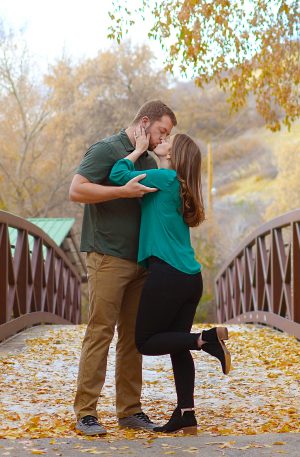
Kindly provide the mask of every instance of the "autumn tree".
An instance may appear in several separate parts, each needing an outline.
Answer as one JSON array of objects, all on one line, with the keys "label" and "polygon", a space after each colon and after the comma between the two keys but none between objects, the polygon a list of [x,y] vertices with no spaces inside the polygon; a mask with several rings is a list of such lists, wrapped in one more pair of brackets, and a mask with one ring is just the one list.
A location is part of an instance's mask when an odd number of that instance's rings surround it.
[{"label": "autumn tree", "polygon": [[229,94],[228,100],[232,110],[238,110],[246,105],[248,94],[254,94],[257,110],[264,118],[267,126],[273,130],[279,130],[282,122],[289,126],[299,116],[300,110],[297,91],[300,77],[299,58],[299,3],[295,0],[167,0],[163,2],[152,0],[143,0],[141,6],[134,10],[129,7],[126,1],[122,2],[114,1],[110,15],[111,23],[109,37],[120,41],[122,37],[135,23],[137,16],[145,21],[145,28],[151,23],[149,17],[154,19],[148,28],[150,37],[159,41],[166,54],[165,68],[170,71],[178,70],[183,74],[193,75],[196,84],[202,88],[207,84],[214,81]]},{"label": "autumn tree", "polygon": [[[76,64],[67,59],[58,60],[45,77],[45,83],[50,91],[49,108],[56,113],[49,128],[59,133],[55,140],[59,149],[66,151],[72,149],[77,142],[77,160],[84,153],[86,148],[91,144],[106,136],[118,131],[122,127],[127,127],[137,110],[147,100],[161,97],[168,100],[169,94],[167,80],[162,70],[154,68],[154,57],[148,46],[133,46],[128,42],[119,47],[99,53],[95,58],[88,59]],[[50,135],[54,140],[54,135]]]},{"label": "autumn tree", "polygon": [[176,83],[173,89],[172,107],[176,110],[180,119],[180,128],[188,134],[195,138],[203,142],[223,142],[229,140],[250,128],[255,128],[260,127],[264,124],[262,118],[258,114],[256,110],[254,100],[249,98],[246,106],[241,109],[238,113],[231,112],[224,93],[216,84],[210,83],[205,90],[201,91],[196,87],[192,81],[186,82],[181,81]]},{"label": "autumn tree", "polygon": [[169,92],[165,75],[153,65],[154,58],[147,46],[133,47],[128,42],[119,48],[99,53],[97,57],[75,63],[71,59],[64,57],[55,62],[43,79],[33,74],[34,62],[22,40],[22,36],[1,29],[2,37],[0,48],[0,132],[2,141],[0,160],[0,208],[27,217],[73,215],[77,210],[68,201],[68,188],[74,172],[82,156],[91,144],[127,126],[142,103],[151,98],[162,97],[166,100]]},{"label": "autumn tree", "polygon": [[38,173],[36,167],[37,161],[41,159],[43,148],[40,142],[41,135],[47,121],[48,114],[45,104],[45,97],[39,85],[30,71],[30,57],[25,45],[18,41],[19,37],[10,31],[6,31],[2,23],[0,26],[0,104],[1,112],[0,123],[1,147],[0,170],[0,208],[28,215],[32,214],[34,205],[32,199],[34,194],[38,189]]},{"label": "autumn tree", "polygon": [[55,147],[55,138],[60,132],[52,132],[52,137],[49,136],[48,126],[56,116],[49,103],[50,95],[49,91],[43,83],[41,75],[33,72],[36,65],[25,44],[20,33],[6,31],[3,25],[1,31],[2,38],[0,48],[0,104],[1,108],[0,131],[2,141],[0,167],[0,202],[1,208],[25,217],[33,217],[55,215],[60,215],[62,206],[66,200],[65,188],[69,184],[72,165],[68,157],[62,150]]},{"label": "autumn tree", "polygon": [[[46,128],[46,133],[49,143],[49,147],[60,156],[51,163],[54,168],[63,160],[63,167],[68,174],[65,174],[67,182],[61,196],[65,198],[65,210],[70,211],[67,207],[67,194],[71,177],[88,147],[101,139],[118,131],[122,128],[126,128],[140,106],[147,100],[158,97],[168,98],[167,80],[162,70],[156,69],[153,64],[154,57],[149,48],[145,45],[133,47],[128,41],[123,46],[99,53],[96,57],[75,64],[67,58],[59,60],[45,77],[45,83],[49,91],[49,97],[48,106],[50,111],[54,113]],[[72,209],[78,207],[79,213],[82,205],[71,205]]]}]

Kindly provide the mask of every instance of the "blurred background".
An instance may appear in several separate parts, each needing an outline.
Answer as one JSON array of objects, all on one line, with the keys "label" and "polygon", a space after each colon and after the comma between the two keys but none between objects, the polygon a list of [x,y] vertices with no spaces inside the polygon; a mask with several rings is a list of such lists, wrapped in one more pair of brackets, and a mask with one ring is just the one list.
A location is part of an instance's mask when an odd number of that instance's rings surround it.
[{"label": "blurred background", "polygon": [[[214,302],[214,277],[225,260],[254,229],[270,219],[300,206],[300,123],[296,116],[290,126],[282,124],[286,113],[276,110],[281,129],[269,129],[253,94],[247,93],[243,104],[233,111],[227,94],[214,79],[195,86],[194,72],[184,71],[175,63],[173,74],[164,70],[165,52],[158,41],[148,39],[145,23],[141,20],[132,25],[119,43],[107,37],[112,19],[108,14],[111,6],[109,1],[50,2],[2,0],[0,6],[0,139],[0,209],[25,217],[76,217],[75,232],[79,241],[83,205],[68,202],[68,188],[77,166],[89,146],[104,137],[126,128],[141,104],[150,99],[160,98],[175,111],[178,121],[176,130],[188,133],[199,143],[203,157],[203,193],[205,198],[207,219],[201,226],[192,230],[192,240],[199,260],[203,266],[205,291],[197,312],[197,321],[212,322],[216,320]],[[83,287],[84,321],[88,304],[87,291]],[[132,2],[134,7],[144,2]]]}]

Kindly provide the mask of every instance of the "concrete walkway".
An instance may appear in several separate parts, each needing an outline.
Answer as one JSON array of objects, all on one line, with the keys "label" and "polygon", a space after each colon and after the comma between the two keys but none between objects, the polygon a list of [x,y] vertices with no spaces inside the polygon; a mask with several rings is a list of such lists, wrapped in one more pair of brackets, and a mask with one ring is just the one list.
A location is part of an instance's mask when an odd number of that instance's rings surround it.
[{"label": "concrete walkway", "polygon": [[21,457],[28,457],[34,455],[73,457],[81,457],[91,455],[101,455],[109,457],[116,456],[122,456],[126,457],[139,456],[148,457],[173,455],[179,457],[186,457],[190,455],[205,457],[242,457],[255,457],[260,456],[273,457],[283,455],[294,457],[299,457],[300,437],[299,433],[287,434],[267,434],[252,436],[239,436],[215,437],[205,434],[193,437],[162,438],[114,441],[110,443],[99,438],[90,440],[75,438],[61,439],[9,440],[0,440],[0,456]]},{"label": "concrete walkway", "polygon": [[[72,409],[81,343],[86,328],[82,326],[38,326],[21,333],[0,345],[0,456],[58,455],[65,456],[79,456],[91,454],[136,456],[165,455],[234,456],[276,456],[280,454],[300,457],[300,343],[293,338],[265,327],[247,326],[229,326],[230,338],[228,346],[232,353],[233,367],[229,376],[224,376],[220,371],[219,363],[204,353],[198,352],[194,353],[196,372],[195,407],[199,425],[198,437],[164,436],[138,432],[123,431],[118,428],[114,408],[115,389],[114,382],[115,340],[112,345],[108,361],[107,379],[99,404],[99,414],[108,431],[107,437],[89,439],[76,435],[74,428],[74,414]],[[144,382],[142,403],[145,411],[156,423],[165,423],[176,402],[169,356],[144,358]]]}]

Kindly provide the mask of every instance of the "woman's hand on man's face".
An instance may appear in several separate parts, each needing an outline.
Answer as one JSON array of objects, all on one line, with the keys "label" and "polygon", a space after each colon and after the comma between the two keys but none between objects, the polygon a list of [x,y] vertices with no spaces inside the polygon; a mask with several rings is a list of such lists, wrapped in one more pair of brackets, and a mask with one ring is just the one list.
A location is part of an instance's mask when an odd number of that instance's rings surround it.
[{"label": "woman's hand on man's face", "polygon": [[150,133],[146,134],[145,129],[139,125],[134,132],[134,136],[136,144],[135,145],[135,150],[141,153],[142,153],[148,149],[150,138]]}]

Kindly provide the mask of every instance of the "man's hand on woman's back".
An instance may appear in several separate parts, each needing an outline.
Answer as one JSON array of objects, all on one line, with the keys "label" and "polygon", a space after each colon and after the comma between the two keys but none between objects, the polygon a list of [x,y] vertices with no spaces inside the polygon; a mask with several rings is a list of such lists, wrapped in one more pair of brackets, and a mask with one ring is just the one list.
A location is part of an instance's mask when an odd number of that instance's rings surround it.
[{"label": "man's hand on woman's back", "polygon": [[151,188],[143,185],[138,182],[144,178],[145,178],[146,174],[142,174],[133,178],[124,186],[123,185],[124,193],[125,193],[124,198],[139,198],[144,196],[144,194],[152,192],[155,192],[159,189],[155,188]]}]

